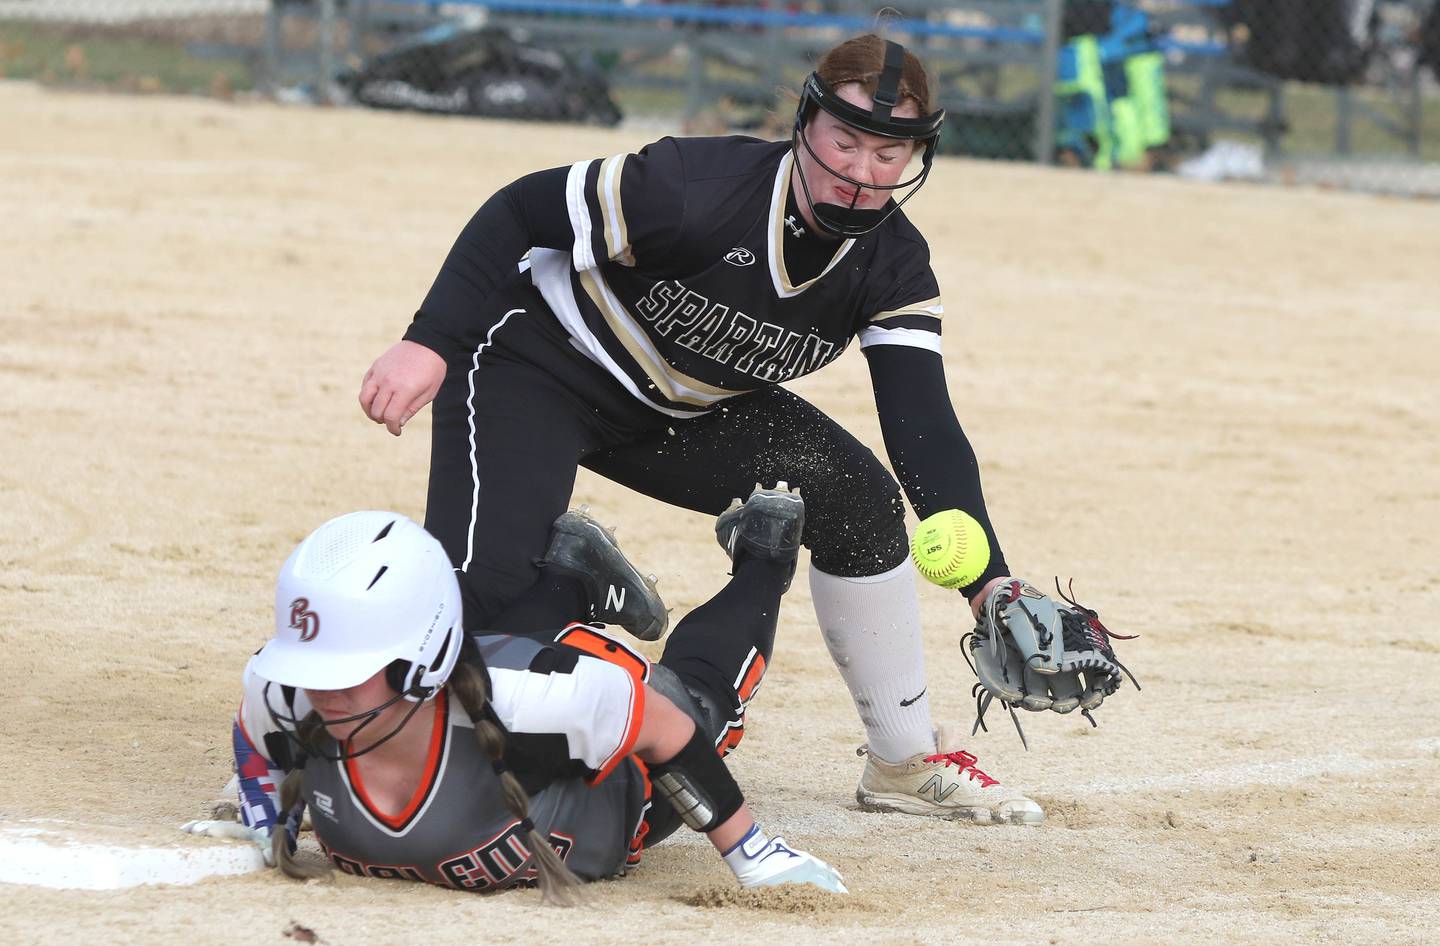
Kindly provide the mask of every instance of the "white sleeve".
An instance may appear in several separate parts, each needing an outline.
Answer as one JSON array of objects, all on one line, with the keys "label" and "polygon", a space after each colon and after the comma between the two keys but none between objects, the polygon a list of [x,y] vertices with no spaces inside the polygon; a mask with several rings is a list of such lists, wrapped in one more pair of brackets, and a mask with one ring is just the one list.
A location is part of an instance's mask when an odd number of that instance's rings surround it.
[{"label": "white sleeve", "polygon": [[[265,753],[265,738],[268,734],[280,732],[281,728],[266,707],[267,681],[257,676],[252,670],[253,658],[247,663],[243,676],[244,695],[237,719],[237,723],[254,748],[260,752]],[[276,684],[268,684],[268,695],[271,705],[283,716],[303,719],[312,709],[303,691],[296,690],[293,710],[285,703],[282,687]]]},{"label": "white sleeve", "polygon": [[493,689],[492,706],[505,727],[513,733],[560,734],[566,737],[570,757],[597,773],[591,781],[599,781],[630,752],[639,733],[644,707],[643,684],[620,667],[587,655],[581,655],[572,671],[547,673],[495,668],[489,669]]},{"label": "white sleeve", "polygon": [[[281,730],[265,707],[266,693],[265,681],[256,676],[248,663],[243,678],[244,696],[233,727],[232,740],[238,786],[237,799],[241,824],[270,832],[278,818],[278,787],[284,775],[272,757],[266,737]],[[270,686],[268,695],[278,708],[284,705],[283,697],[278,686]],[[302,692],[296,694],[296,712],[308,713],[309,705]],[[293,836],[298,827],[298,814],[286,823]]]}]

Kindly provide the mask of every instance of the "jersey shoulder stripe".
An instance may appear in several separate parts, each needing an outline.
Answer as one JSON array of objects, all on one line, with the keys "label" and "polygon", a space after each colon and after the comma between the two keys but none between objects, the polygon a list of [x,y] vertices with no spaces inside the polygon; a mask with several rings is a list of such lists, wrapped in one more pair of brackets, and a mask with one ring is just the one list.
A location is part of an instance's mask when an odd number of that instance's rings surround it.
[{"label": "jersey shoulder stripe", "polygon": [[944,310],[940,300],[937,296],[876,313],[860,331],[859,338],[862,349],[875,344],[896,344],[922,348],[941,353],[941,320]]},{"label": "jersey shoulder stripe", "polygon": [[712,385],[686,375],[667,362],[624,304],[618,299],[600,270],[579,273],[578,279],[586,294],[602,315],[614,336],[624,347],[636,364],[663,395],[672,402],[707,407],[723,399],[743,393],[751,389],[729,390]]},{"label": "jersey shoulder stripe", "polygon": [[[632,320],[623,320],[613,308],[608,314],[594,299],[605,296],[590,271],[590,286],[573,271],[568,254],[538,248],[531,251],[531,279],[580,351],[604,369],[638,399],[660,412],[679,418],[701,417],[711,405],[736,392],[716,393],[702,391],[685,383],[689,378],[672,370]],[[610,337],[616,339],[619,350],[613,352],[585,319],[578,301],[583,297],[600,314]],[[641,383],[649,383],[655,391],[642,390]],[[575,282],[581,283],[582,291],[576,293]],[[666,380],[662,386],[656,378]]]},{"label": "jersey shoulder stripe", "polygon": [[874,345],[899,345],[924,349],[942,354],[941,337],[936,331],[908,328],[884,328],[871,326],[862,330],[859,337],[862,350]]},{"label": "jersey shoulder stripe", "polygon": [[631,249],[622,205],[620,184],[628,155],[620,153],[601,162],[597,174],[596,190],[604,232],[607,258],[627,266],[636,265]]},{"label": "jersey shoulder stripe", "polygon": [[870,323],[892,322],[892,327],[897,321],[907,316],[924,316],[936,322],[943,317],[944,311],[940,298],[936,297],[905,304],[897,308],[878,312],[869,319]]}]

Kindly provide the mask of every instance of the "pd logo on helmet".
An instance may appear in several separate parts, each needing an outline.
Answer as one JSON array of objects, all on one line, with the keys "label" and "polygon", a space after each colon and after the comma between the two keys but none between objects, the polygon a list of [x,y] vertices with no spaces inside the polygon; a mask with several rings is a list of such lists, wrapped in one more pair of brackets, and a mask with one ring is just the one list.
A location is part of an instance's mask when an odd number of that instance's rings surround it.
[{"label": "pd logo on helmet", "polygon": [[299,642],[308,642],[312,640],[318,635],[320,628],[320,620],[318,614],[309,608],[308,598],[300,597],[291,602],[291,610],[290,627],[300,630]]}]

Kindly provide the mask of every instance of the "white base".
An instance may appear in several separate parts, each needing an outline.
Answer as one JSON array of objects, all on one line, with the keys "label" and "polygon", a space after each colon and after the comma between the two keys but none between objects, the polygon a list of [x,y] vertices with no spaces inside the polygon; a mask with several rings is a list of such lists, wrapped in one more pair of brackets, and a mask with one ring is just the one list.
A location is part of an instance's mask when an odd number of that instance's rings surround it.
[{"label": "white base", "polygon": [[[84,840],[85,826],[56,821],[0,822],[0,883],[33,885],[61,889],[110,890],[149,884],[192,884],[210,877],[242,874],[265,868],[262,854],[254,844],[212,841],[181,846],[128,846]],[[92,835],[113,835],[113,829],[98,829]]]}]

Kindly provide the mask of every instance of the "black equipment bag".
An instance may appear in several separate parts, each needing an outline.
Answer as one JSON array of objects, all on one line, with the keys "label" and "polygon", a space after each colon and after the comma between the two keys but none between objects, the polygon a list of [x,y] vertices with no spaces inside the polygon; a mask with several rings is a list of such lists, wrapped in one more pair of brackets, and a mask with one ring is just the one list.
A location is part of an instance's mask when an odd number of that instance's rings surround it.
[{"label": "black equipment bag", "polygon": [[588,58],[520,41],[503,28],[464,29],[447,23],[426,31],[366,62],[362,68],[338,77],[357,102],[374,107],[528,120],[583,122],[611,126],[618,124],[622,116],[603,71]]},{"label": "black equipment bag", "polygon": [[1375,28],[1375,0],[1235,0],[1233,16],[1247,27],[1249,35],[1243,54],[1246,62],[1258,70],[1281,78],[1332,85],[1347,85],[1358,79],[1366,66],[1372,51]]},{"label": "black equipment bag", "polygon": [[1440,81],[1440,0],[1436,1],[1427,14],[1420,29],[1420,63],[1430,65],[1435,74],[1437,81]]}]

